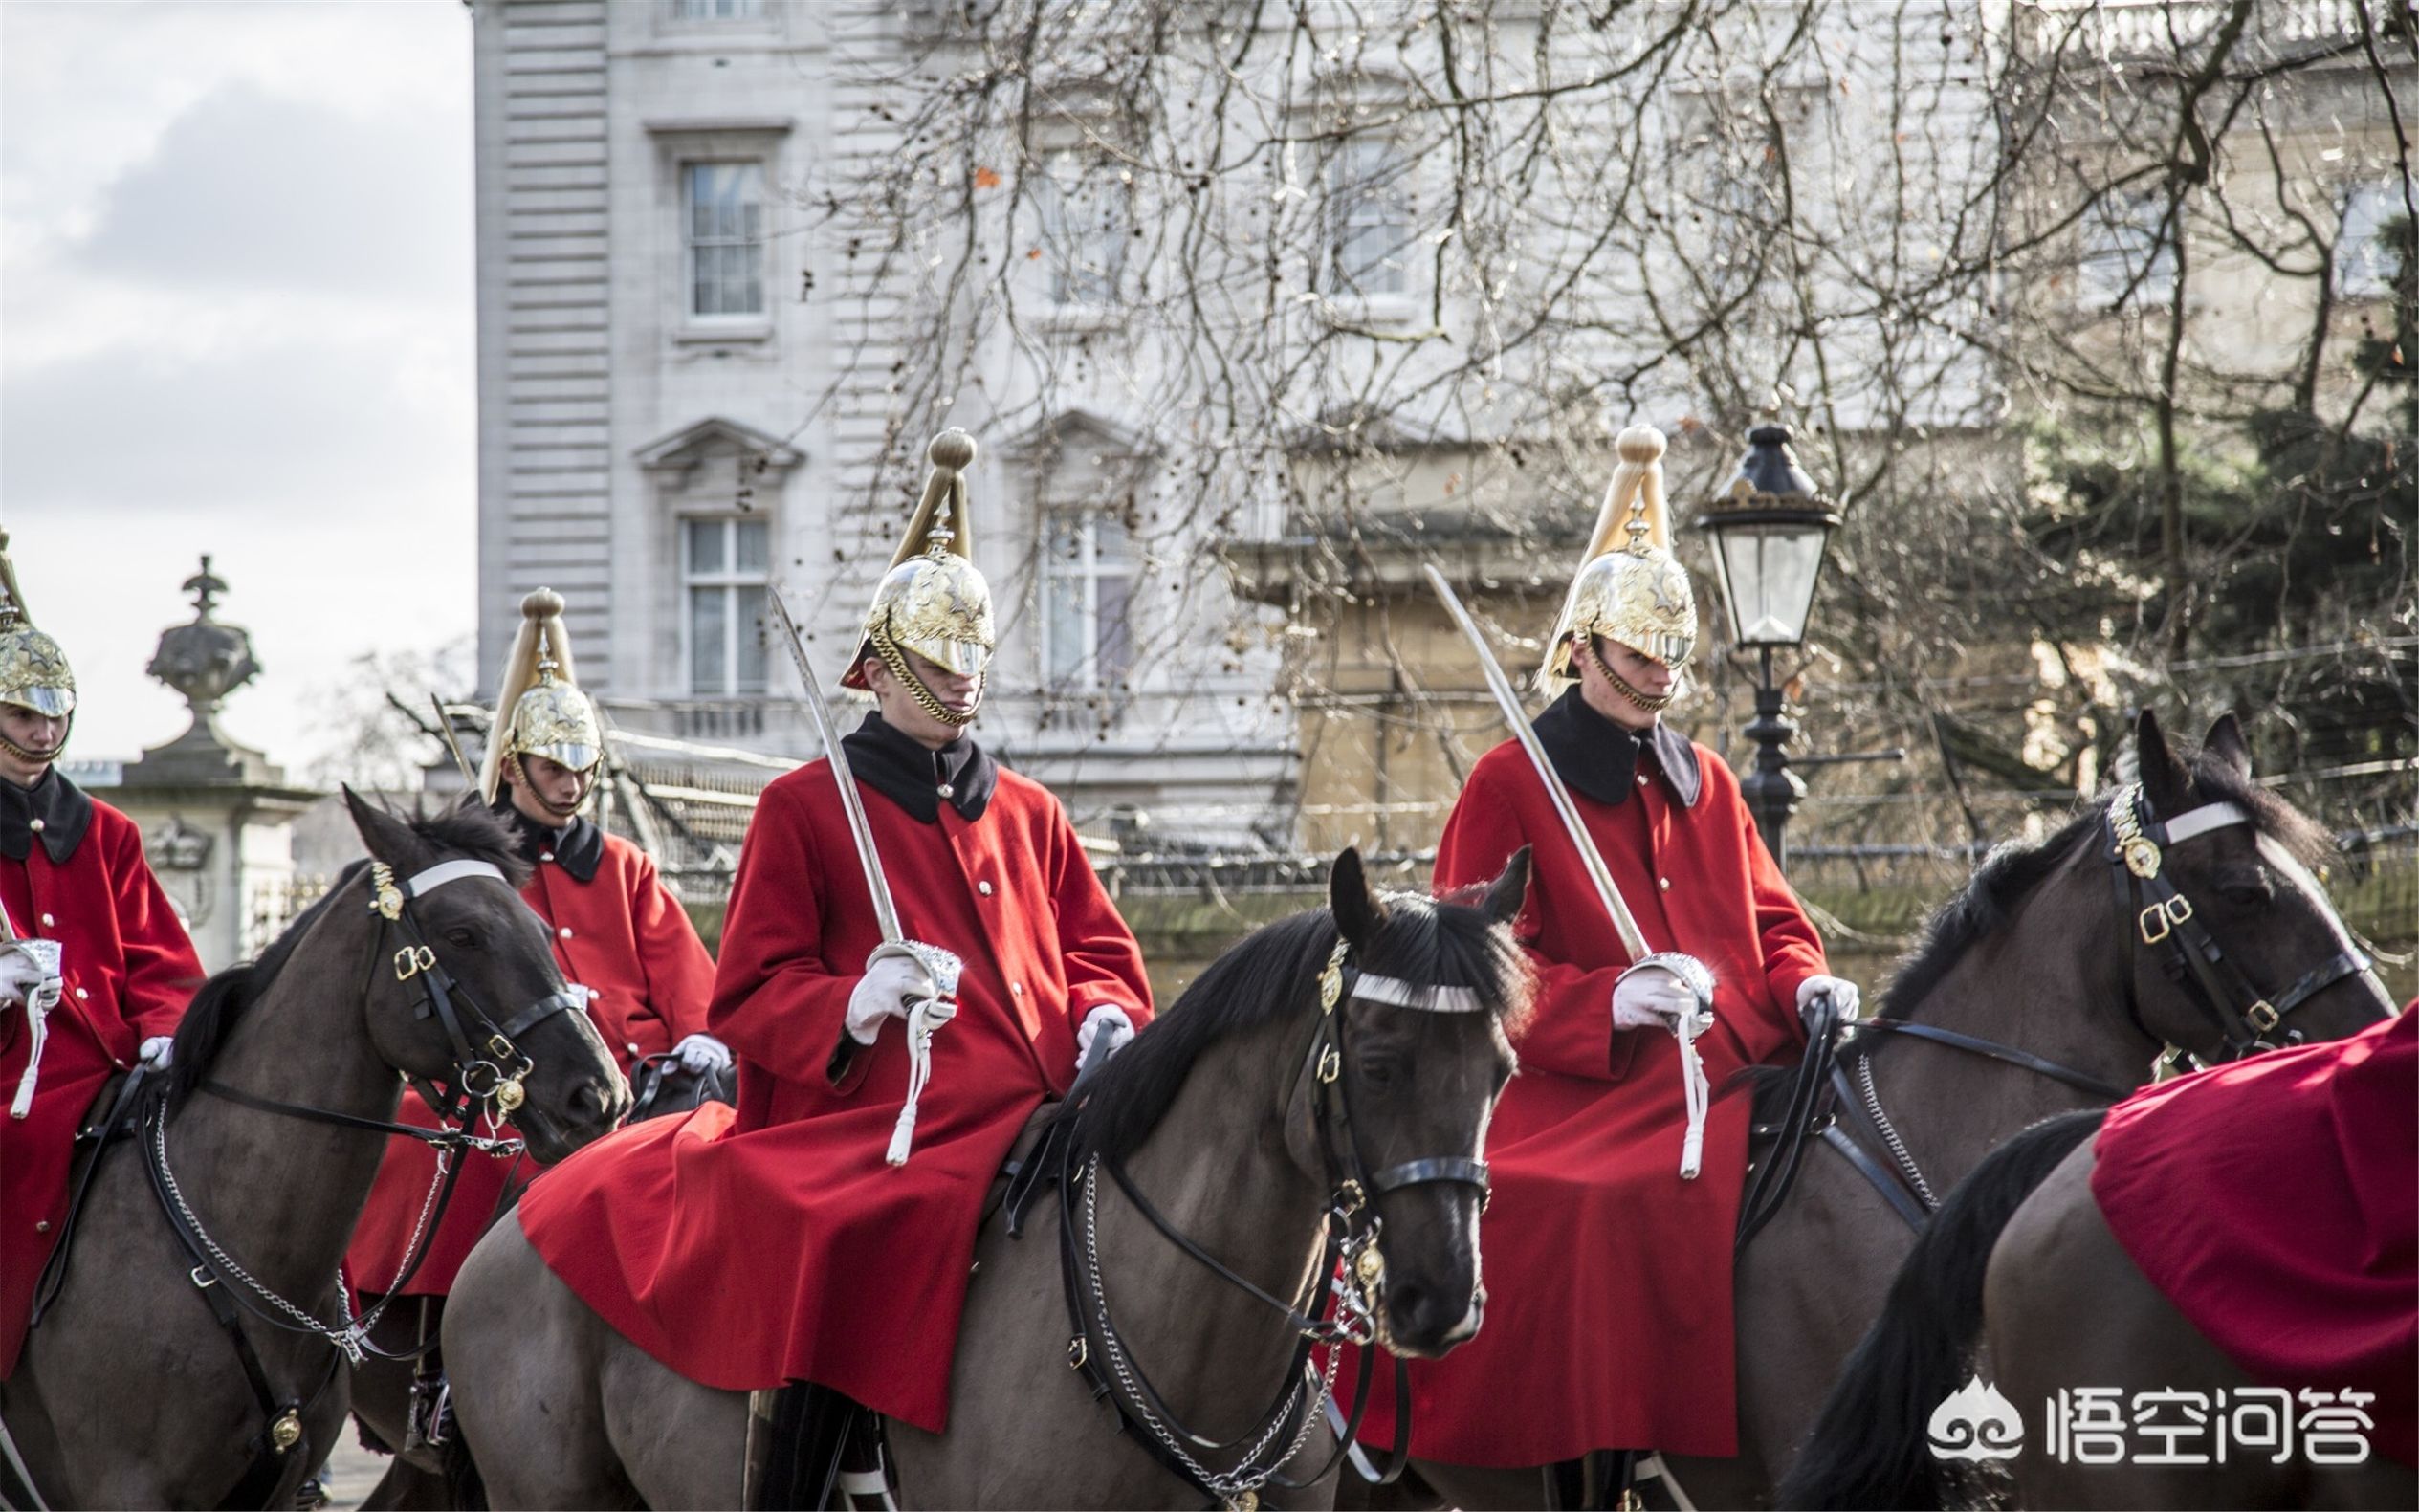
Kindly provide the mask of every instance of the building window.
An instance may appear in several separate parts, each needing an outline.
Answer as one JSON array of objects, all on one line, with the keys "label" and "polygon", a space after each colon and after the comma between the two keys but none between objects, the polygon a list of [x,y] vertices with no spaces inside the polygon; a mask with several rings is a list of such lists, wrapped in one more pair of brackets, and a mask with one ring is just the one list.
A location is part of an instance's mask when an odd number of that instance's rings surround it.
[{"label": "building window", "polygon": [[693,22],[741,21],[760,18],[763,9],[762,0],[672,0],[671,12],[674,20]]},{"label": "building window", "polygon": [[1046,516],[1042,571],[1042,664],[1045,694],[1085,693],[1116,689],[1132,666],[1133,637],[1129,612],[1134,566],[1130,537],[1121,520],[1098,511],[1054,510]]},{"label": "building window", "polygon": [[1408,290],[1412,229],[1411,163],[1389,140],[1357,138],[1345,142],[1332,160],[1330,172],[1330,287],[1338,294],[1365,296],[1401,295]]},{"label": "building window", "polygon": [[2079,267],[2082,294],[2088,298],[2110,304],[2133,291],[2138,303],[2146,290],[2152,301],[2164,297],[2175,270],[2174,243],[2166,229],[2167,206],[2159,195],[2105,196],[2082,221]]},{"label": "building window", "polygon": [[1044,157],[1035,195],[1040,222],[1041,247],[1048,267],[1050,299],[1061,305],[1109,305],[1117,299],[1133,230],[1131,172],[1097,153],[1062,151]]},{"label": "building window", "polygon": [[766,311],[763,282],[763,164],[757,162],[688,163],[683,169],[690,316],[701,319],[763,316]]},{"label": "building window", "polygon": [[762,628],[769,571],[769,527],[761,518],[690,518],[682,521],[682,565],[690,693],[696,696],[762,695],[766,690],[766,654]]},{"label": "building window", "polygon": [[2386,225],[2407,212],[2399,182],[2376,181],[2349,186],[2344,196],[2334,262],[2339,296],[2348,298],[2381,298],[2391,295],[2396,259]]}]

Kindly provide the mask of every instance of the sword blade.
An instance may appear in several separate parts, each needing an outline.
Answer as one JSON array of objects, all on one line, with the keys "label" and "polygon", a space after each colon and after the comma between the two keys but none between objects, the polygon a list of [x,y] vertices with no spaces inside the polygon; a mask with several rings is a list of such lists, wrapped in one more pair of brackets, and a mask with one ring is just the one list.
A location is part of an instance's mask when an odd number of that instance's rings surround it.
[{"label": "sword blade", "polygon": [[[432,691],[429,699],[436,718],[438,732],[464,779],[468,789],[474,792],[480,788],[476,770],[468,760],[459,743],[450,715],[441,697]],[[492,734],[491,738],[499,737]]]},{"label": "sword blade", "polygon": [[856,782],[828,706],[795,623],[778,588],[768,586],[768,599],[802,680],[804,706],[824,745],[840,792],[844,811],[857,850],[880,931],[886,943],[897,944],[905,941],[893,900]]},{"label": "sword blade", "polygon": [[1561,779],[1550,761],[1510,682],[1494,656],[1483,633],[1442,574],[1431,563],[1422,567],[1432,586],[1473,648],[1493,697],[1542,782],[1624,947],[1633,961],[1643,959],[1651,951]]}]

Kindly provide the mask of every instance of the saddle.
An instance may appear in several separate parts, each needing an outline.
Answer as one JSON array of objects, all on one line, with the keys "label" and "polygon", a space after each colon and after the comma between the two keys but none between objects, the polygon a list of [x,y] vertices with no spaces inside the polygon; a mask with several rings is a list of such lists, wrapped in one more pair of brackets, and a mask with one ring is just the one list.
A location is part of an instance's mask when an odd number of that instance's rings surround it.
[{"label": "saddle", "polygon": [[[842,1393],[809,1381],[790,1381],[777,1390],[752,1392],[748,1433],[745,1503],[750,1512],[819,1512],[825,1508],[894,1505],[883,1417]],[[1005,1211],[1010,1237],[1020,1237],[1023,1217],[1035,1191],[1056,1191],[1050,1162],[1064,1159],[1067,1127],[1057,1120],[1062,1103],[1048,1100],[1030,1115],[988,1189],[979,1226],[985,1230]]]},{"label": "saddle", "polygon": [[142,1105],[146,1094],[159,1095],[163,1087],[154,1072],[140,1064],[106,1081],[80,1121],[71,1158],[69,1207],[37,1285],[29,1327],[36,1326],[63,1285],[80,1214],[88,1199],[106,1148],[136,1136]]}]

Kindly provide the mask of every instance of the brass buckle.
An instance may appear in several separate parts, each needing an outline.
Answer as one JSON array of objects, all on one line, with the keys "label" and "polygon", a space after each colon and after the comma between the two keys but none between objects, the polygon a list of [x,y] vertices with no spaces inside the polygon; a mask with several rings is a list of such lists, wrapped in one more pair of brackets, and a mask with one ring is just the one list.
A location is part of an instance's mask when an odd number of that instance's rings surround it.
[{"label": "brass buckle", "polygon": [[2259,999],[2253,1004],[2245,1011],[2245,1018],[2254,1029],[2264,1035],[2276,1029],[2281,1021],[2281,1016],[2266,999]]},{"label": "brass buckle", "polygon": [[1341,1063],[1340,1052],[1332,1045],[1322,1051],[1316,1073],[1319,1081],[1325,1085],[1333,1085],[1340,1075]]},{"label": "brass buckle", "polygon": [[1078,1335],[1071,1338],[1067,1349],[1067,1364],[1070,1369],[1081,1370],[1089,1360],[1089,1347],[1085,1336]]},{"label": "brass buckle", "polygon": [[2188,897],[2180,893],[2165,902],[2166,916],[2170,925],[2179,926],[2194,917],[2194,909]]},{"label": "brass buckle", "polygon": [[1335,1211],[1338,1216],[1348,1220],[1358,1214],[1366,1206],[1366,1196],[1363,1189],[1356,1179],[1347,1178],[1337,1188]]},{"label": "brass buckle", "polygon": [[416,974],[434,969],[436,962],[432,948],[423,945],[403,947],[394,953],[393,961],[397,981],[407,981]]},{"label": "brass buckle", "polygon": [[2154,903],[2142,910],[2138,922],[2142,939],[2147,944],[2156,944],[2165,940],[2171,931],[2168,918],[2163,905]]}]

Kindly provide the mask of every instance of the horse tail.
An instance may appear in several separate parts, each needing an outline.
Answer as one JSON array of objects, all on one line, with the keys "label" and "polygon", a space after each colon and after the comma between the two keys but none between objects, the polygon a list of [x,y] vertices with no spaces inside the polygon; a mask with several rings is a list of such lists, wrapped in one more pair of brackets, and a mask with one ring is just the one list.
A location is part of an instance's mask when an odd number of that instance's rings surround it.
[{"label": "horse tail", "polygon": [[1949,1194],[1901,1266],[1880,1315],[1852,1353],[1820,1410],[1806,1445],[1777,1490],[1776,1505],[1792,1508],[1941,1507],[1928,1449],[1928,1421],[1935,1408],[1959,1388],[1983,1323],[1983,1288],[1988,1261],[2005,1227],[2023,1201],[2103,1121],[2103,1109],[2063,1114],[2035,1125],[1993,1151]]},{"label": "horse tail", "polygon": [[450,1505],[464,1512],[486,1512],[490,1505],[482,1475],[457,1420],[441,1447],[442,1469]]}]

